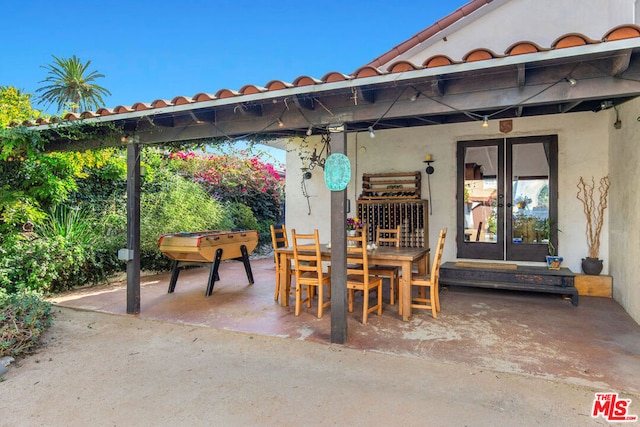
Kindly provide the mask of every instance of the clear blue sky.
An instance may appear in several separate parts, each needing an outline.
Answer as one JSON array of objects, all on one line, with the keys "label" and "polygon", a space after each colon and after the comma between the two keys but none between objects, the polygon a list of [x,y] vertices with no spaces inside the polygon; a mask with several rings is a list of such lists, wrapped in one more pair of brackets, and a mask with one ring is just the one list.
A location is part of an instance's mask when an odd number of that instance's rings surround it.
[{"label": "clear blue sky", "polygon": [[[90,70],[96,70],[106,76],[96,82],[113,94],[105,99],[106,107],[173,98],[179,95],[192,96],[200,92],[214,93],[223,88],[237,90],[246,84],[264,85],[274,79],[292,82],[297,76],[306,75],[319,78],[332,70],[348,74],[465,4],[469,0],[345,0],[341,1],[293,0],[268,1],[254,0],[108,0],[69,2],[51,0],[0,0],[3,18],[0,27],[1,50],[0,57],[0,86],[13,86],[33,95],[47,74],[43,66],[53,63],[52,55],[66,58],[76,55],[83,61],[91,60]],[[40,110],[44,107],[32,99],[32,106]],[[53,106],[45,112],[56,114]]]}]

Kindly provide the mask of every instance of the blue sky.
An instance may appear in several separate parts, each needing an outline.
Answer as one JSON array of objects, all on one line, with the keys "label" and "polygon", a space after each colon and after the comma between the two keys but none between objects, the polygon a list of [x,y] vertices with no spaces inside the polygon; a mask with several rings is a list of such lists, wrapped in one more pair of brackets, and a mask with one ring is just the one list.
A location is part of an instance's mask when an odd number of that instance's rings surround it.
[{"label": "blue sky", "polygon": [[[3,16],[0,32],[2,47],[0,66],[0,86],[13,86],[33,95],[47,74],[43,66],[53,63],[52,55],[66,58],[76,54],[82,61],[91,60],[90,70],[96,70],[106,76],[96,82],[113,94],[105,99],[106,107],[173,98],[179,95],[192,96],[200,92],[214,93],[223,88],[236,90],[247,84],[264,85],[271,80],[293,81],[297,76],[306,75],[318,78],[331,71],[350,73],[465,4],[469,0],[346,0],[342,1],[290,0],[272,1],[246,0],[109,0],[66,2],[51,0],[1,0]],[[32,99],[32,107],[40,109],[45,108]],[[51,114],[56,113],[53,106],[45,111]]]}]

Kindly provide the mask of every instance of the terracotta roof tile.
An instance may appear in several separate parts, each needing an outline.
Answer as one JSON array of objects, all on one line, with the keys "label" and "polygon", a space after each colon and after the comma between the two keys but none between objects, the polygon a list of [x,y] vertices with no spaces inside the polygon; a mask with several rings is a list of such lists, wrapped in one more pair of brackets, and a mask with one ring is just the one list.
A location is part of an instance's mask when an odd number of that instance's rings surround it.
[{"label": "terracotta roof tile", "polygon": [[598,43],[600,41],[593,40],[582,34],[576,33],[570,33],[561,36],[552,43],[551,47],[554,49],[560,49],[564,48],[580,46],[590,44]]},{"label": "terracotta roof tile", "polygon": [[139,111],[147,110],[152,108],[151,104],[147,103],[139,102],[135,103],[131,106],[131,108],[132,110]]},{"label": "terracotta roof tile", "polygon": [[493,59],[496,58],[503,57],[503,55],[499,55],[495,53],[488,49],[482,48],[478,48],[480,49],[475,49],[467,53],[463,58],[463,62],[473,62],[483,60]]},{"label": "terracotta roof tile", "polygon": [[321,82],[323,81],[307,76],[300,76],[293,81],[293,85],[297,87],[308,86],[314,85],[323,83]]},{"label": "terracotta roof tile", "polygon": [[192,102],[192,99],[184,96],[176,96],[171,100],[171,104],[174,105],[181,105],[188,104]]},{"label": "terracotta roof tile", "polygon": [[425,68],[429,68],[449,65],[457,63],[449,57],[445,55],[439,55],[435,55],[430,57],[422,64]]},{"label": "terracotta roof tile", "polygon": [[362,67],[361,67],[354,72],[353,74],[356,79],[360,78],[371,77],[380,75],[385,74],[377,68],[372,66],[366,65]]},{"label": "terracotta roof tile", "polygon": [[543,48],[534,42],[528,41],[522,41],[515,43],[508,47],[505,51],[505,55],[510,56],[518,55],[522,54],[533,53],[550,50],[551,49]]},{"label": "terracotta roof tile", "polygon": [[413,71],[420,68],[408,61],[401,60],[401,61],[394,62],[394,63],[389,66],[387,70],[391,73],[396,73],[409,71]]},{"label": "terracotta roof tile", "polygon": [[289,88],[290,88],[294,86],[290,83],[285,82],[280,80],[272,80],[266,84],[266,87],[269,91],[278,90]]},{"label": "terracotta roof tile", "polygon": [[603,36],[602,41],[611,41],[631,38],[640,37],[640,26],[636,25],[623,25],[615,27]]},{"label": "terracotta roof tile", "polygon": [[246,95],[254,94],[259,93],[266,92],[267,90],[266,88],[253,85],[249,84],[242,87],[239,91],[241,94]]},{"label": "terracotta roof tile", "polygon": [[151,102],[152,107],[155,108],[162,108],[170,106],[170,102],[166,100],[160,99],[158,99]]},{"label": "terracotta roof tile", "polygon": [[349,80],[353,78],[352,77],[348,75],[338,72],[329,72],[323,76],[321,80],[326,83]]},{"label": "terracotta roof tile", "polygon": [[[520,41],[509,46],[505,51],[505,55],[500,55],[488,49],[480,47],[472,50],[463,56],[462,61],[456,61],[448,56],[441,54],[431,56],[418,66],[407,60],[400,60],[393,63],[384,71],[370,64],[361,67],[350,74],[345,74],[337,72],[329,72],[319,79],[308,76],[300,76],[291,83],[279,80],[273,80],[267,83],[264,87],[248,84],[244,86],[238,91],[227,89],[221,89],[213,95],[205,92],[198,93],[191,98],[184,96],[176,96],[171,101],[158,99],[150,103],[137,102],[130,106],[119,105],[112,109],[106,108],[100,108],[94,112],[70,113],[64,116],[64,120],[76,120],[83,118],[115,115],[138,111],[150,110],[174,106],[219,99],[240,97],[253,94],[284,89],[344,81],[423,69],[483,60],[487,61],[506,56],[512,56],[545,51],[553,49],[562,49],[591,44],[610,42],[623,39],[640,37],[640,26],[632,24],[618,26],[610,30],[599,40],[594,40],[582,34],[574,33],[565,34],[557,38],[550,47],[542,47],[532,41]],[[462,13],[469,13],[492,0],[477,0],[469,3],[447,20],[438,21],[443,25],[448,24]],[[59,121],[55,116],[47,120],[40,119],[33,123],[24,123],[31,126],[55,123]],[[434,29],[431,27],[420,34],[427,34]],[[19,123],[11,123],[10,127],[20,125]]]},{"label": "terracotta roof tile", "polygon": [[216,99],[215,95],[201,92],[193,96],[194,103],[195,102],[202,102],[206,101],[215,100]]},{"label": "terracotta roof tile", "polygon": [[238,96],[241,94],[239,92],[227,89],[221,89],[216,93],[216,97],[220,99],[228,98]]}]

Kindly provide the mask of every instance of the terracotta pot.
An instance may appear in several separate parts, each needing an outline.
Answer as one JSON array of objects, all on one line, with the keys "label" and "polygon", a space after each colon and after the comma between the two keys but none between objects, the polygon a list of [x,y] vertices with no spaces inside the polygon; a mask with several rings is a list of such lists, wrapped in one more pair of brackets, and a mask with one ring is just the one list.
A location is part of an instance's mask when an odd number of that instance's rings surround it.
[{"label": "terracotta pot", "polygon": [[582,259],[582,269],[585,274],[590,275],[599,275],[603,268],[603,262],[601,259],[588,257]]}]

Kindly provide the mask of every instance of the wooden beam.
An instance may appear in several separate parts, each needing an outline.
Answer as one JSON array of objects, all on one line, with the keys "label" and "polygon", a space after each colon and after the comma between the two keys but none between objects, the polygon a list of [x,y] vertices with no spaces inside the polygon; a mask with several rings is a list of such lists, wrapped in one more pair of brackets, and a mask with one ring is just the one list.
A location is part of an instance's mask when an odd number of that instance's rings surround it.
[{"label": "wooden beam", "polygon": [[[347,298],[346,275],[347,268],[346,233],[346,213],[347,195],[346,189],[341,191],[331,191],[331,240],[332,245],[331,254],[331,343],[346,344],[348,334],[347,323]],[[346,154],[347,126],[341,131],[331,133],[331,154],[337,153]]]},{"label": "wooden beam", "polygon": [[315,108],[315,104],[314,99],[312,96],[308,95],[300,95],[300,94],[295,96],[294,101],[297,107],[301,109],[308,110],[314,110]]},{"label": "wooden beam", "polygon": [[618,76],[624,72],[629,68],[631,58],[632,50],[625,50],[622,54],[615,56],[612,60],[611,74],[614,76]]},{"label": "wooden beam", "polygon": [[138,314],[140,311],[140,269],[141,265],[140,256],[140,190],[141,186],[140,167],[140,146],[136,143],[128,143],[127,148],[127,241],[126,263],[127,285],[127,314]]},{"label": "wooden beam", "polygon": [[583,102],[579,100],[570,103],[560,104],[559,107],[559,112],[562,113],[567,113],[574,109],[577,106]]},{"label": "wooden beam", "polygon": [[438,78],[431,82],[431,90],[434,96],[444,96],[445,90],[445,83],[443,79]]},{"label": "wooden beam", "polygon": [[517,67],[517,76],[516,81],[517,79],[517,85],[520,87],[524,87],[526,83],[526,69],[524,64],[518,64]]},{"label": "wooden beam", "polygon": [[234,111],[246,116],[258,117],[263,115],[262,106],[257,104],[255,105],[249,105],[244,103],[240,103],[234,107]]},{"label": "wooden beam", "polygon": [[367,103],[372,104],[376,102],[376,88],[369,86],[361,86],[356,88],[353,98],[354,102],[354,105],[358,105],[363,103]]}]

